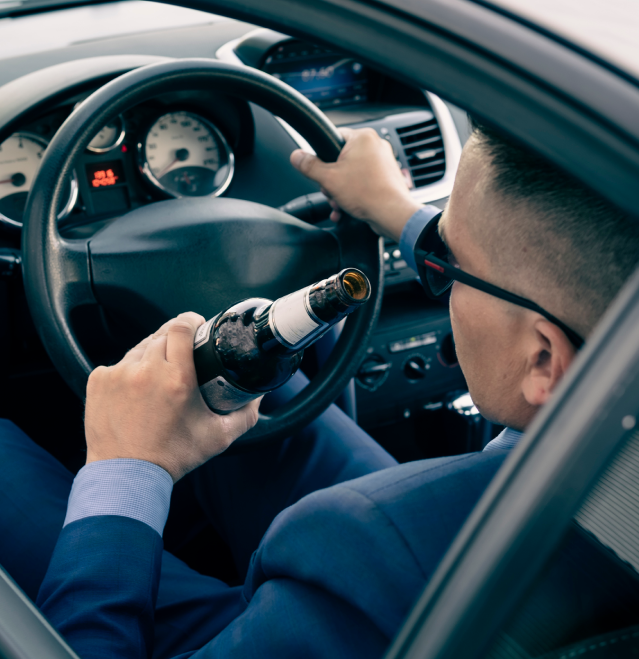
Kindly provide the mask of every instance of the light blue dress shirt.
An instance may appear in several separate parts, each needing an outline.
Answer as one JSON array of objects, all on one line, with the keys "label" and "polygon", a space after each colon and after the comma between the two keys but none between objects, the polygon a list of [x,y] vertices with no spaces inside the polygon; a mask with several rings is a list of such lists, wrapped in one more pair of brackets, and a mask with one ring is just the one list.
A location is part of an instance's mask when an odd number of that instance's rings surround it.
[{"label": "light blue dress shirt", "polygon": [[505,428],[502,432],[484,447],[483,451],[504,450],[510,450],[516,445],[523,435],[523,433],[510,428]]},{"label": "light blue dress shirt", "polygon": [[166,470],[147,461],[132,459],[113,459],[93,462],[83,467],[75,477],[69,499],[64,526],[87,517],[105,515],[114,515],[132,518],[147,524],[162,535],[168,515],[173,484],[172,478]]},{"label": "light blue dress shirt", "polygon": [[[114,515],[132,518],[145,523],[162,535],[168,515],[173,484],[171,476],[162,468],[146,461],[130,459],[115,459],[89,463],[79,471],[72,486],[64,526],[78,520],[91,516]],[[433,206],[424,206],[411,217],[403,230],[400,240],[400,250],[409,267],[416,271],[414,248],[421,232],[429,221],[441,211]],[[523,434],[507,428],[485,447],[485,451],[513,448]]]}]

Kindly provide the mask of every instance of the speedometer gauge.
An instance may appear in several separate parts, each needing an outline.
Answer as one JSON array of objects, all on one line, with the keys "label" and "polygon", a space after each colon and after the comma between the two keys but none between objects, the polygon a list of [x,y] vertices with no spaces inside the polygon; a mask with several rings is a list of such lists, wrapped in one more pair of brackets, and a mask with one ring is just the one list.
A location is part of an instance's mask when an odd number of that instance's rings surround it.
[{"label": "speedometer gauge", "polygon": [[154,122],[142,142],[138,146],[143,174],[154,186],[173,197],[217,196],[226,190],[230,183],[234,168],[234,157],[224,137],[214,125],[205,119],[193,113],[180,111],[163,115]]},{"label": "speedometer gauge", "polygon": [[[48,146],[47,142],[38,136],[24,133],[15,133],[0,145],[0,220],[20,228],[28,194],[37,175],[44,152]],[[63,204],[58,215],[59,219],[68,215],[75,205],[78,195],[78,185],[75,175],[68,184],[63,197]]]}]

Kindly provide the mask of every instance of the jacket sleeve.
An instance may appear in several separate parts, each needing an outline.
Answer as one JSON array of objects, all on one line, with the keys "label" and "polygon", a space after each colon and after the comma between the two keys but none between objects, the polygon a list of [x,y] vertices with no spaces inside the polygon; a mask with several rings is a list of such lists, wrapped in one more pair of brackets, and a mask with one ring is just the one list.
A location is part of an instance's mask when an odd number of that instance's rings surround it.
[{"label": "jacket sleeve", "polygon": [[153,648],[154,609],[158,590],[163,544],[160,535],[147,524],[127,517],[111,515],[86,517],[65,526],[60,535],[46,575],[38,596],[37,604],[82,659],[140,659],[151,656]]}]

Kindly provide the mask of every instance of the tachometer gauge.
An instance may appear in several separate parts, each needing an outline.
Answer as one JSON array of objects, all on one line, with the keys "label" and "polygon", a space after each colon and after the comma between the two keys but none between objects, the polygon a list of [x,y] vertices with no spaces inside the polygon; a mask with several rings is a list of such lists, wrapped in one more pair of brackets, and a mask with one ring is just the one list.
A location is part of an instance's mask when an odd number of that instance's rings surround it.
[{"label": "tachometer gauge", "polygon": [[173,112],[160,117],[155,121],[138,147],[143,175],[155,186],[172,197],[218,196],[228,188],[233,174],[234,166],[234,157],[224,137],[216,127],[204,118],[190,112]]},{"label": "tachometer gauge", "polygon": [[112,122],[103,127],[101,131],[92,139],[87,148],[88,151],[95,153],[105,153],[121,145],[125,137],[125,131],[123,119],[117,116]]},{"label": "tachometer gauge", "polygon": [[[48,143],[38,136],[24,133],[15,133],[0,145],[0,220],[18,227],[21,226],[27,197],[39,169],[42,157]],[[75,176],[67,185],[67,190],[63,196],[64,201],[57,218],[61,219],[70,213],[76,203],[78,194],[78,185]]]}]

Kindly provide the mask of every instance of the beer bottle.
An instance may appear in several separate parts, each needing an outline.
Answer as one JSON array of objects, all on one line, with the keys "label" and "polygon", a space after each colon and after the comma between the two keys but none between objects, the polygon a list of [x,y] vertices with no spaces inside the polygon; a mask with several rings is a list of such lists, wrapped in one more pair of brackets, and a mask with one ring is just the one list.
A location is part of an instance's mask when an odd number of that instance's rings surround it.
[{"label": "beer bottle", "polygon": [[329,329],[369,299],[371,288],[365,273],[353,268],[347,268],[329,278],[273,301],[262,298],[250,298],[236,303],[202,325],[197,331],[194,342],[194,358],[199,387],[205,401],[212,410],[220,414],[226,414],[245,405],[251,400],[271,391],[287,382],[298,369],[304,349],[316,341]]}]

